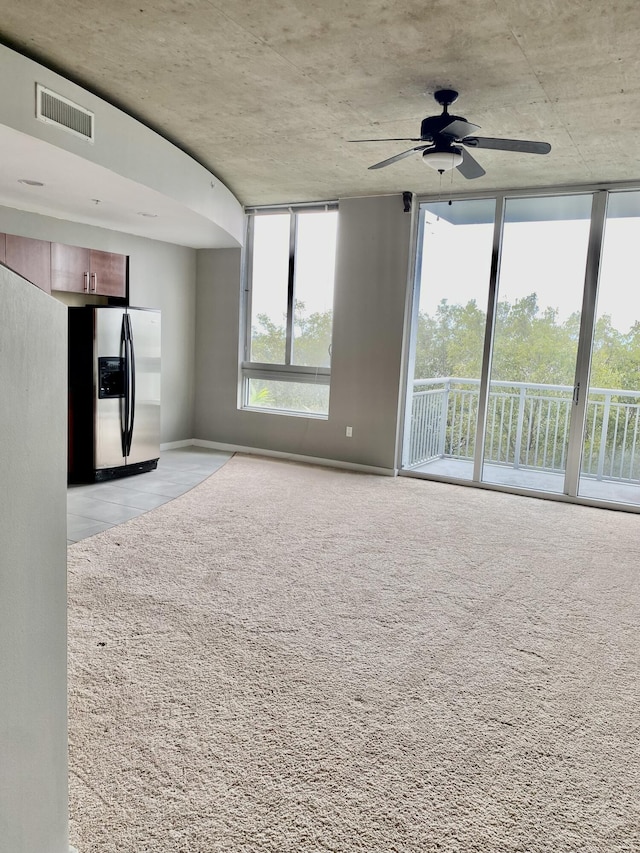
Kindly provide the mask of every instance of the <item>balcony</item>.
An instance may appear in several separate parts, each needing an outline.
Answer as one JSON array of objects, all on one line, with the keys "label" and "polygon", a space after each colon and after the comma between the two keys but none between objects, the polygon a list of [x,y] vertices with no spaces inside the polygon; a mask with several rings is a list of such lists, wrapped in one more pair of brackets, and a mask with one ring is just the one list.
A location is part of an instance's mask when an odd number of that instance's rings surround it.
[{"label": "balcony", "polygon": [[[573,387],[516,382],[491,382],[487,409],[483,480],[489,483],[562,493],[566,466]],[[472,479],[480,380],[452,377],[414,380],[406,468],[456,479]],[[579,493],[582,497],[635,504],[640,502],[640,391],[590,388],[587,404]]]}]

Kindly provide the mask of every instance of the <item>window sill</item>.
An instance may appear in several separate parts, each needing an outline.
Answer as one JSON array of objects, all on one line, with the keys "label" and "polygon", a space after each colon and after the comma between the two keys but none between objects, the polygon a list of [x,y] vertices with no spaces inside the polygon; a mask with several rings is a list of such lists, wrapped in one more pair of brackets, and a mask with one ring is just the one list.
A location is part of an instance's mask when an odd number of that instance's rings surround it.
[{"label": "window sill", "polygon": [[328,414],[308,412],[301,412],[290,410],[251,406],[241,406],[238,410],[245,412],[259,413],[264,414],[284,416],[316,420],[328,420]]}]

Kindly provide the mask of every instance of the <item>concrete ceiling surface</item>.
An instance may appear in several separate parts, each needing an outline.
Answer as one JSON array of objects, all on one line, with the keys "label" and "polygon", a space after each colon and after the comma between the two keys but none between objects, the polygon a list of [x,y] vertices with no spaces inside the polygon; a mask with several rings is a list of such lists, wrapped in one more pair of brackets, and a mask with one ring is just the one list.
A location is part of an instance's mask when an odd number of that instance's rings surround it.
[{"label": "concrete ceiling surface", "polygon": [[[640,2],[633,0],[475,0],[463,5],[446,0],[225,0],[138,0],[68,0],[64,3],[0,0],[0,38],[130,112],[184,148],[221,179],[244,204],[279,203],[408,191],[424,193],[580,184],[640,179]],[[431,95],[440,87],[456,88],[461,94],[452,111],[481,126],[480,135],[549,141],[553,150],[546,156],[487,150],[473,152],[488,174],[469,182],[456,171],[440,177],[414,155],[383,169],[368,171],[368,166],[411,147],[411,142],[350,143],[351,138],[419,136],[420,120],[441,111]]]}]

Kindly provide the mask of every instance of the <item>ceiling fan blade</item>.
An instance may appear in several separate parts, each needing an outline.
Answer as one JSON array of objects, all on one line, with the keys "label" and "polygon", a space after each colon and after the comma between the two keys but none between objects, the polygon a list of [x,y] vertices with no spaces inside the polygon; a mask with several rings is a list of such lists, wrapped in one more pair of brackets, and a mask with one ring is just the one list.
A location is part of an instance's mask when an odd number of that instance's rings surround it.
[{"label": "ceiling fan blade", "polygon": [[439,132],[456,140],[461,140],[469,136],[479,129],[481,127],[462,119],[458,119],[451,122]]},{"label": "ceiling fan blade", "polygon": [[483,168],[467,150],[463,150],[463,160],[457,167],[458,171],[467,179],[473,179],[481,177],[486,174],[485,170]]},{"label": "ceiling fan blade", "polygon": [[408,150],[368,167],[370,170],[382,168],[409,156],[418,151],[422,151],[427,148],[431,147],[430,143],[425,145],[418,146]]},{"label": "ceiling fan blade", "polygon": [[459,140],[466,146],[476,148],[512,151],[523,153],[546,154],[551,150],[551,144],[543,142],[520,140],[478,137],[472,136]]},{"label": "ceiling fan blade", "polygon": [[354,142],[358,143],[363,142],[375,142],[402,141],[414,141],[418,142],[425,141],[421,138],[394,138],[382,139],[378,138],[374,139],[366,139],[346,140],[349,142]]}]

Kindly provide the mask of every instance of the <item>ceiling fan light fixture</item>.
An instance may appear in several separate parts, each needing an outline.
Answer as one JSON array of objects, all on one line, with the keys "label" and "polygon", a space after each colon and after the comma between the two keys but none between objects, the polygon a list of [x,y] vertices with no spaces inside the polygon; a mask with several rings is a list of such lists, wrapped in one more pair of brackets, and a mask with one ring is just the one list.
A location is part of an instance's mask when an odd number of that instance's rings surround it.
[{"label": "ceiling fan light fixture", "polygon": [[422,157],[424,163],[439,172],[444,172],[452,170],[461,164],[463,160],[462,149],[452,146],[446,150],[428,149],[423,152]]}]

